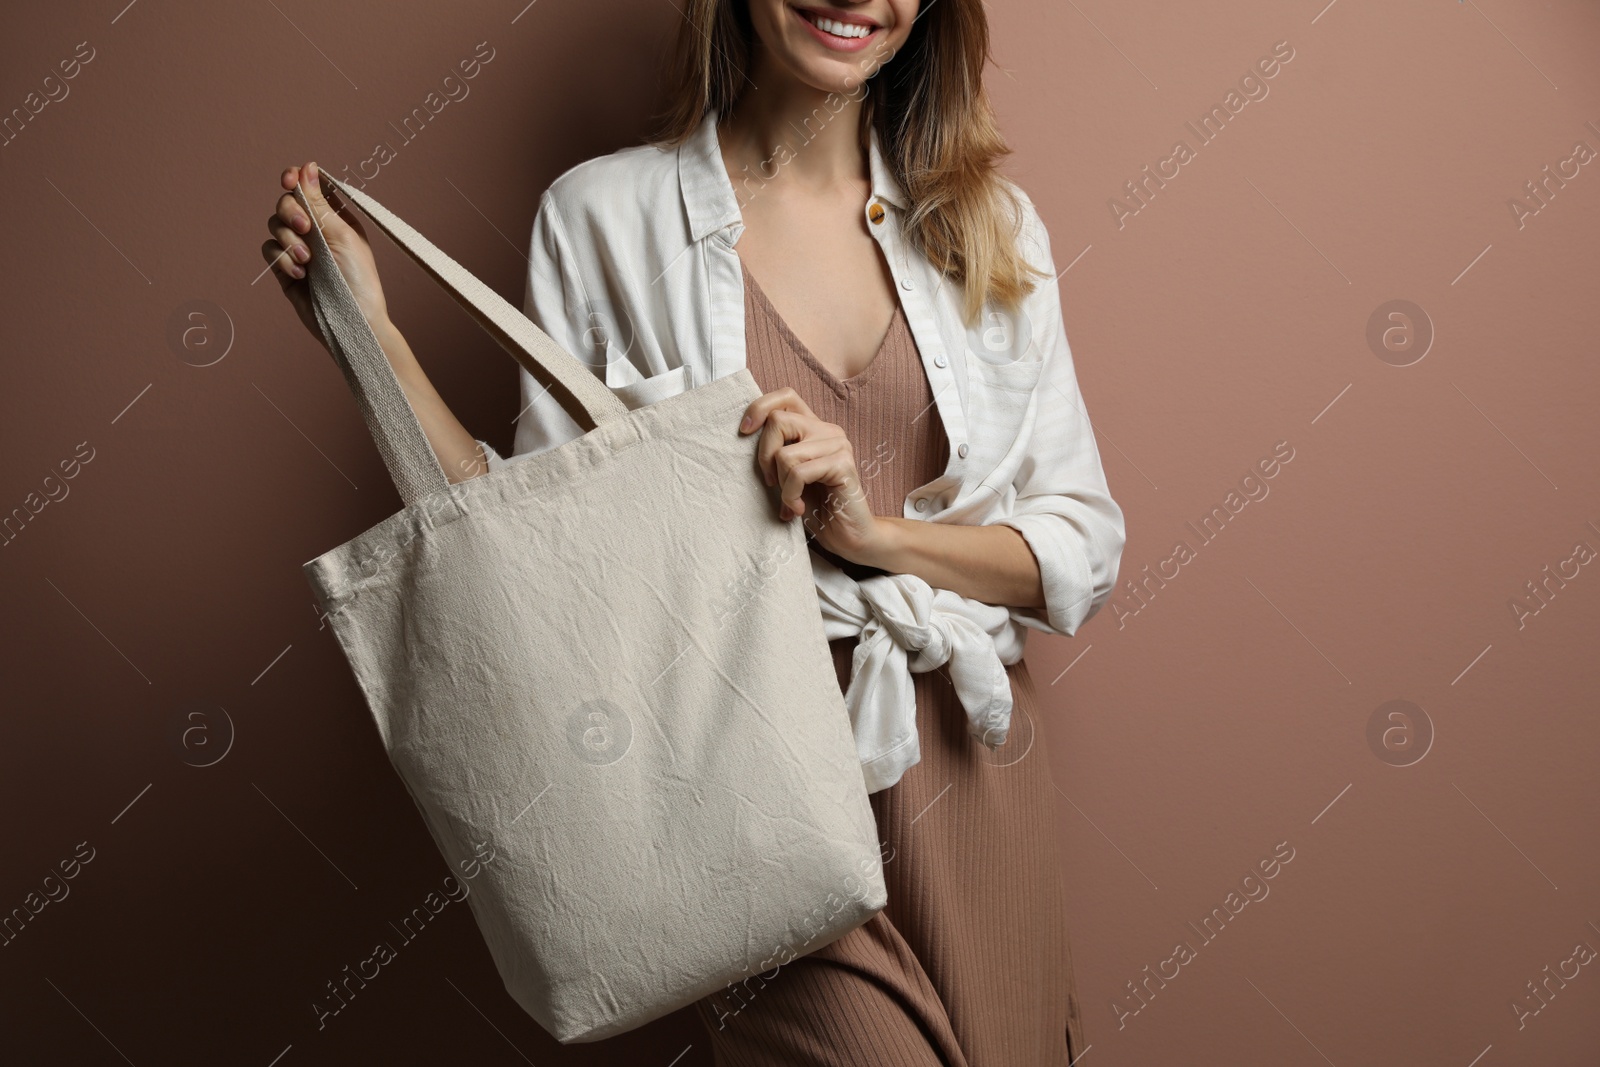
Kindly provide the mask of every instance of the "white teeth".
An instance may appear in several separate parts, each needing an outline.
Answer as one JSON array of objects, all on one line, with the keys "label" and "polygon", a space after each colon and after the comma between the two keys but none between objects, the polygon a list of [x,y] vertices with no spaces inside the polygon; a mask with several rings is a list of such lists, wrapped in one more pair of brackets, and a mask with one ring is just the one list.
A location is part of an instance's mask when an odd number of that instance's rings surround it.
[{"label": "white teeth", "polygon": [[845,38],[860,38],[868,36],[872,31],[870,27],[863,25],[838,21],[815,15],[808,14],[809,20],[820,29],[829,34]]}]

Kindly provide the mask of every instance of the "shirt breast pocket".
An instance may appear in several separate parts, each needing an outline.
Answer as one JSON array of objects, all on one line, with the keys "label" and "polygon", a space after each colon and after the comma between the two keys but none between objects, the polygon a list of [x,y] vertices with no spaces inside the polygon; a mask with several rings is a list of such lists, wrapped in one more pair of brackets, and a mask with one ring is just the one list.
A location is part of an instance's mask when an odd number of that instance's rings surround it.
[{"label": "shirt breast pocket", "polygon": [[1024,428],[1030,424],[1043,364],[1036,359],[994,363],[978,357],[969,351],[967,360],[970,451],[967,457],[973,471],[982,472],[983,481],[998,480],[997,490],[1008,484],[1021,458],[1020,453],[1024,446]]},{"label": "shirt breast pocket", "polygon": [[1011,395],[993,398],[1003,407],[1020,403],[1037,388],[1043,365],[1042,360],[1023,360],[996,362],[981,358],[968,352],[968,379],[975,395],[981,399],[991,391]]},{"label": "shirt breast pocket", "polygon": [[653,403],[685,391],[691,386],[687,365],[681,365],[667,372],[645,377],[627,359],[617,359],[608,364],[606,371],[606,384],[619,399],[631,410]]}]

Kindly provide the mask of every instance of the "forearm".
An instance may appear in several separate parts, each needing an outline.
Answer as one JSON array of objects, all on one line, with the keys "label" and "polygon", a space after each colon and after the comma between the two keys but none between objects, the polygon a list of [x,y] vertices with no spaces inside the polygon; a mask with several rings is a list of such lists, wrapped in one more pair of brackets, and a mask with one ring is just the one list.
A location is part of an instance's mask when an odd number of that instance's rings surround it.
[{"label": "forearm", "polygon": [[474,437],[462,426],[437,392],[421,367],[406,340],[392,322],[384,322],[373,329],[406,396],[434,451],[435,455],[449,482],[455,484],[487,472],[487,462]]},{"label": "forearm", "polygon": [[879,549],[859,562],[890,572],[916,574],[935,588],[945,588],[984,603],[1009,607],[1034,608],[1046,606],[1039,565],[1025,539],[1017,529],[1002,525],[969,526],[881,516],[883,535]]}]

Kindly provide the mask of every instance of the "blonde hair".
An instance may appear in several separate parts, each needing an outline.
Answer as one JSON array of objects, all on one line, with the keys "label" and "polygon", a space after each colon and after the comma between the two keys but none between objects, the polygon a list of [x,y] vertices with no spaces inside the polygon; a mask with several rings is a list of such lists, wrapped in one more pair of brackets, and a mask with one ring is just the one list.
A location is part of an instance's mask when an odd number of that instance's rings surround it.
[{"label": "blonde hair", "polygon": [[[997,170],[998,161],[1010,151],[1000,133],[981,78],[989,56],[989,34],[982,0],[935,0],[925,4],[901,50],[875,74],[863,102],[862,135],[875,128],[885,162],[908,199],[906,231],[911,243],[948,277],[965,285],[964,314],[971,324],[987,300],[1013,310],[1047,273],[1024,261],[1017,243],[1022,219],[1018,197]],[[755,39],[746,0],[689,0],[668,71],[668,105],[656,143],[671,146],[689,139],[708,113],[726,117],[745,90]]]}]

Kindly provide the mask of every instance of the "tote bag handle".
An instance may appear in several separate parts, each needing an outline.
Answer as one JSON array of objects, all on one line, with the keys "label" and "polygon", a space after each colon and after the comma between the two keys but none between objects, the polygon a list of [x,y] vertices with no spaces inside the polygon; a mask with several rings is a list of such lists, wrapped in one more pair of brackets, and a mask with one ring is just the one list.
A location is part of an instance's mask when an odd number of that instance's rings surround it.
[{"label": "tote bag handle", "polygon": [[[308,269],[311,299],[318,325],[354,396],[396,488],[407,507],[450,484],[377,339],[327,245],[320,223],[298,183],[293,194],[313,225],[305,237],[313,253]],[[585,432],[627,413],[626,405],[580,360],[565,351],[513,306],[372,197],[322,172],[319,178],[356,206],[450,295],[535,379],[545,385]]]}]

